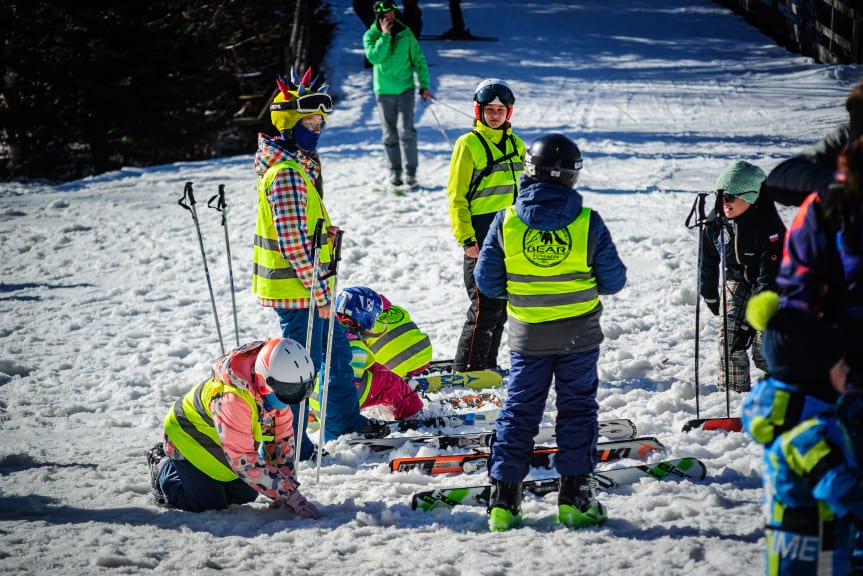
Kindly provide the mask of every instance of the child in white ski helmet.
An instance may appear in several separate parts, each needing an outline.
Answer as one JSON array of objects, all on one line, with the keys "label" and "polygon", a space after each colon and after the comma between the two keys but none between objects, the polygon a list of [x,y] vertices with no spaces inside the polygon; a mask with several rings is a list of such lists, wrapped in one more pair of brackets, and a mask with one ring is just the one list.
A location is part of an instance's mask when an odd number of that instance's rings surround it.
[{"label": "child in white ski helmet", "polygon": [[293,339],[272,339],[265,342],[254,342],[230,351],[216,361],[211,378],[197,385],[172,405],[165,418],[163,440],[147,453],[153,493],[157,502],[193,512],[226,508],[230,505],[253,502],[260,494],[272,499],[274,508],[285,504],[304,519],[315,519],[321,516],[316,507],[301,495],[294,468],[294,445],[293,416],[289,406],[308,397],[316,379],[316,369],[307,351]]}]

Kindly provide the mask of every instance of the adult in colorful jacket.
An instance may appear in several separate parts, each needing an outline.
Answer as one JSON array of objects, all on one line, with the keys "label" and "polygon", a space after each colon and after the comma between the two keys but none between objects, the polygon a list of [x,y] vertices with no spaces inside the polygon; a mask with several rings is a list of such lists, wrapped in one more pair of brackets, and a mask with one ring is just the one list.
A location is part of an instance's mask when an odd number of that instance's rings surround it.
[{"label": "adult in colorful jacket", "polygon": [[[751,388],[749,354],[750,347],[753,362],[758,369],[767,370],[760,349],[760,334],[747,324],[745,318],[746,305],[750,297],[765,290],[774,288],[780,260],[785,231],[785,226],[769,199],[759,197],[765,174],[758,166],[736,159],[721,173],[716,182],[717,206],[709,215],[703,234],[700,274],[701,295],[710,311],[718,317],[724,290],[725,308],[718,323],[719,376],[718,385],[723,389],[727,386],[735,392],[746,392]],[[722,270],[724,256],[724,286]]]},{"label": "adult in colorful jacket", "polygon": [[[414,124],[414,118],[416,81],[419,83],[419,93],[425,102],[432,98],[427,62],[417,39],[408,27],[396,18],[397,4],[392,0],[380,0],[374,5],[376,20],[363,35],[363,44],[366,57],[373,67],[373,89],[376,96],[381,121],[382,137],[390,171],[390,182],[394,187],[406,184],[411,188],[417,185],[416,177],[418,165],[417,136]],[[406,180],[401,179],[404,172]]]},{"label": "adult in colorful jacket", "polygon": [[230,505],[253,502],[260,494],[271,499],[273,508],[286,505],[303,518],[320,518],[317,508],[303,497],[293,468],[294,450],[293,415],[288,405],[307,398],[315,382],[316,370],[306,350],[296,341],[289,339],[272,339],[247,344],[231,351],[217,359],[212,376],[176,401],[165,417],[163,440],[147,453],[153,491],[157,502],[193,512],[225,508]]},{"label": "adult in colorful jacket", "polygon": [[863,386],[863,291],[863,136],[852,141],[840,157],[834,183],[822,194],[815,192],[809,195],[799,209],[788,231],[777,281],[783,306],[798,308],[822,317],[838,326],[849,351],[848,360],[850,368],[849,381],[858,387]]},{"label": "adult in colorful jacket", "polygon": [[600,214],[584,206],[582,196],[573,189],[583,162],[577,145],[563,134],[550,134],[534,140],[526,153],[521,189],[515,204],[497,214],[479,256],[476,269],[477,288],[486,296],[507,299],[510,321],[508,333],[511,365],[505,404],[498,417],[489,466],[492,485],[489,526],[492,531],[505,530],[521,522],[521,483],[527,471],[527,462],[544,410],[551,383],[555,382],[557,415],[556,427],[559,452],[554,463],[560,475],[559,521],[574,528],[602,522],[606,517],[605,508],[595,500],[591,484],[598,430],[596,396],[598,384],[597,364],[603,335],[599,324],[603,307],[598,296],[617,293],[625,286],[626,270]]},{"label": "adult in colorful jacket", "polygon": [[521,138],[514,134],[510,123],[515,99],[513,92],[502,79],[486,79],[478,85],[474,94],[474,128],[457,139],[452,153],[447,191],[452,229],[456,240],[463,249],[463,277],[470,304],[455,353],[454,370],[459,371],[492,369],[497,367],[497,358],[506,318],[506,301],[486,296],[477,290],[474,271],[479,253],[495,215],[515,202],[519,179],[524,169],[525,146]]},{"label": "adult in colorful jacket", "polygon": [[857,460],[841,409],[843,404],[860,404],[856,394],[843,395],[856,391],[847,387],[848,367],[844,360],[844,343],[831,325],[806,311],[793,308],[778,308],[779,297],[770,291],[752,298],[746,316],[757,329],[764,330],[763,352],[769,368],[769,376],[759,380],[744,400],[742,414],[744,428],[753,439],[765,446],[763,478],[766,502],[766,575],[771,576],[786,575],[797,576],[822,574],[845,575],[855,574],[852,564],[854,523],[863,520],[863,473]]},{"label": "adult in colorful jacket", "polygon": [[[322,266],[315,270],[311,239],[318,219],[323,218],[330,240],[339,229],[332,225],[321,196],[314,184],[321,168],[314,155],[328,113],[332,112],[332,100],[323,85],[318,91],[312,89],[311,69],[300,80],[293,75],[291,83],[280,77],[277,83],[279,90],[271,106],[271,121],[280,132],[278,138],[259,133],[254,172],[258,175],[258,206],[254,245],[253,290],[261,305],[273,309],[278,316],[283,336],[294,339],[306,346],[318,370],[323,366],[331,303],[334,299],[329,281],[321,278]],[[337,322],[333,327],[329,376],[327,419],[324,441],[330,441],[341,435],[356,432],[373,435],[382,434],[386,428],[360,414],[351,366],[350,346],[343,328]],[[302,438],[300,456],[303,460],[313,457],[315,447],[305,432],[305,424],[295,417],[294,424],[298,437]],[[314,299],[316,314],[310,343],[306,343],[311,294]],[[329,242],[321,247],[321,262],[326,263],[329,258]]]}]

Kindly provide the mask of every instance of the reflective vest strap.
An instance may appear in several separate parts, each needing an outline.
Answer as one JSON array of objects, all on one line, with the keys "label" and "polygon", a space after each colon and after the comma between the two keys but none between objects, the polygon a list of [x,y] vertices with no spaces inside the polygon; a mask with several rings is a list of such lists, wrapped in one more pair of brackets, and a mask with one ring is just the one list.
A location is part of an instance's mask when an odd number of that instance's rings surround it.
[{"label": "reflective vest strap", "polygon": [[366,370],[360,379],[355,379],[355,383],[357,384],[359,403],[360,408],[362,408],[366,401],[371,391],[372,385],[372,373],[370,370]]},{"label": "reflective vest strap", "polygon": [[528,295],[509,295],[509,301],[512,305],[520,308],[541,307],[543,308],[588,302],[598,297],[598,291],[595,287],[587,290],[575,290],[564,293]]}]

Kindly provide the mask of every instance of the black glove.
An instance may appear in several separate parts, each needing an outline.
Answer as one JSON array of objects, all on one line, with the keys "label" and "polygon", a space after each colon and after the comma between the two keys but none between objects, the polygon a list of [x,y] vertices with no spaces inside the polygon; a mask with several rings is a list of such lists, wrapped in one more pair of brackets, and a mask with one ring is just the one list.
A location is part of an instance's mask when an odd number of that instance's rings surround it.
[{"label": "black glove", "polygon": [[704,301],[709,310],[711,311],[714,316],[719,316],[719,299],[714,300],[705,298]]},{"label": "black glove", "polygon": [[731,344],[731,352],[745,351],[750,347],[756,335],[756,331],[750,326],[744,323],[739,328]]}]

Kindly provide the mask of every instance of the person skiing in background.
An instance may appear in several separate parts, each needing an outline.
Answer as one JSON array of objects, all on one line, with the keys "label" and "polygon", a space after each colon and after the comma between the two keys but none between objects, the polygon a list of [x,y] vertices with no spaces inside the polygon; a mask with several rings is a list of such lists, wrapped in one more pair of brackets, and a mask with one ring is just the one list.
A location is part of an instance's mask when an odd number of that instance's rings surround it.
[{"label": "person skiing in background", "polygon": [[556,436],[559,448],[554,464],[560,475],[558,520],[570,528],[578,528],[603,522],[607,516],[604,506],[595,499],[592,483],[598,433],[597,402],[599,345],[604,338],[599,324],[603,307],[598,296],[618,293],[625,285],[627,272],[600,214],[583,205],[583,198],[574,188],[583,163],[579,147],[564,135],[555,133],[536,138],[527,150],[520,191],[515,204],[497,213],[476,264],[477,289],[489,297],[506,299],[510,319],[509,342],[511,364],[506,401],[496,421],[489,468],[492,485],[489,513],[489,530],[504,531],[521,523],[522,483],[552,382],[556,392]]},{"label": "person skiing in background", "polygon": [[[380,363],[364,340],[372,334],[379,316],[383,310],[383,299],[378,293],[366,286],[348,287],[340,293],[336,300],[336,312],[338,320],[347,330],[352,352],[352,362],[354,381],[358,391],[360,407],[384,406],[392,409],[394,419],[403,419],[411,417],[423,409],[423,402],[419,395],[403,378]],[[315,408],[317,404],[313,403],[311,407]]]},{"label": "person skiing in background", "polygon": [[752,349],[752,360],[757,368],[765,372],[767,368],[761,353],[761,335],[747,324],[745,318],[746,305],[750,297],[765,290],[775,288],[785,231],[785,226],[769,200],[759,202],[760,189],[765,177],[763,170],[747,161],[735,160],[721,173],[716,182],[717,206],[710,213],[703,231],[703,251],[700,270],[701,297],[714,316],[719,316],[722,299],[720,289],[724,290],[725,309],[718,323],[719,376],[718,387],[746,393],[751,388],[748,350]]},{"label": "person skiing in background", "polygon": [[782,162],[771,170],[765,181],[763,192],[774,201],[787,206],[800,206],[813,190],[822,195],[833,181],[839,157],[850,141],[863,135],[863,81],[855,86],[846,98],[845,107],[848,113],[849,121],[833,130],[811,149],[796,155]]},{"label": "person skiing in background", "polygon": [[391,302],[385,295],[378,293],[382,301],[383,309],[378,316],[373,328],[364,335],[364,341],[374,355],[376,360],[403,378],[407,378],[424,373],[432,360],[433,351],[429,336],[418,327],[406,309]]},{"label": "person skiing in background", "polygon": [[287,506],[304,519],[320,518],[319,510],[301,494],[294,469],[294,446],[293,415],[289,406],[308,397],[315,382],[316,370],[308,353],[297,341],[288,338],[253,342],[239,347],[218,358],[210,378],[192,388],[186,395],[175,402],[165,417],[163,439],[148,452],[148,459],[153,493],[157,502],[193,512],[224,509],[230,505],[248,503],[262,495],[272,499],[271,507]]},{"label": "person skiing in background", "polygon": [[859,411],[859,389],[847,386],[848,367],[844,359],[846,347],[835,327],[807,311],[795,308],[780,308],[778,294],[764,291],[750,300],[746,315],[752,325],[764,331],[763,350],[770,375],[758,381],[743,401],[742,418],[744,429],[757,442],[765,446],[763,476],[766,518],[766,574],[814,575],[819,574],[845,575],[860,574],[853,569],[852,554],[855,524],[863,521],[863,472],[855,455],[843,413],[843,405],[855,404]]},{"label": "person skiing in background", "polygon": [[[390,170],[390,185],[398,187],[404,184],[412,188],[418,185],[416,177],[418,165],[417,136],[414,124],[415,94],[416,87],[414,73],[419,84],[419,93],[424,101],[433,98],[426,59],[417,39],[408,27],[396,18],[397,4],[392,0],[379,0],[374,7],[376,20],[363,35],[363,44],[366,57],[373,67],[373,86],[380,114],[383,142]],[[401,179],[404,172],[406,179]]]},{"label": "person skiing in background", "polygon": [[[310,67],[301,80],[292,75],[291,83],[280,77],[277,82],[279,90],[271,106],[271,122],[280,131],[278,138],[259,133],[254,172],[258,175],[258,206],[255,232],[252,288],[261,305],[274,310],[279,319],[283,337],[305,343],[317,370],[323,366],[332,296],[329,281],[320,278],[320,270],[315,270],[311,238],[318,219],[323,218],[331,240],[338,230],[330,221],[327,210],[314,182],[321,169],[314,155],[328,114],[332,111],[332,100],[323,85],[315,92]],[[356,388],[353,383],[350,347],[343,327],[337,323],[333,326],[328,391],[328,417],[324,437],[325,442],[344,434],[385,435],[388,429],[379,422],[370,420],[360,414]],[[300,458],[306,461],[315,453],[315,446],[305,433],[305,422],[297,422],[298,405],[293,405],[295,434],[301,439]],[[311,293],[317,313],[313,320],[311,343],[306,343]],[[328,261],[329,247],[328,243],[321,248],[321,262]]]},{"label": "person skiing in background", "polygon": [[513,204],[518,193],[519,178],[524,169],[525,146],[520,137],[513,133],[510,122],[515,100],[514,93],[502,79],[486,79],[479,83],[474,93],[474,128],[456,140],[452,154],[447,191],[451,224],[456,241],[463,247],[463,276],[470,304],[454,358],[454,371],[496,369],[498,353],[506,319],[506,301],[487,297],[477,290],[474,271],[480,250],[495,214]]}]

